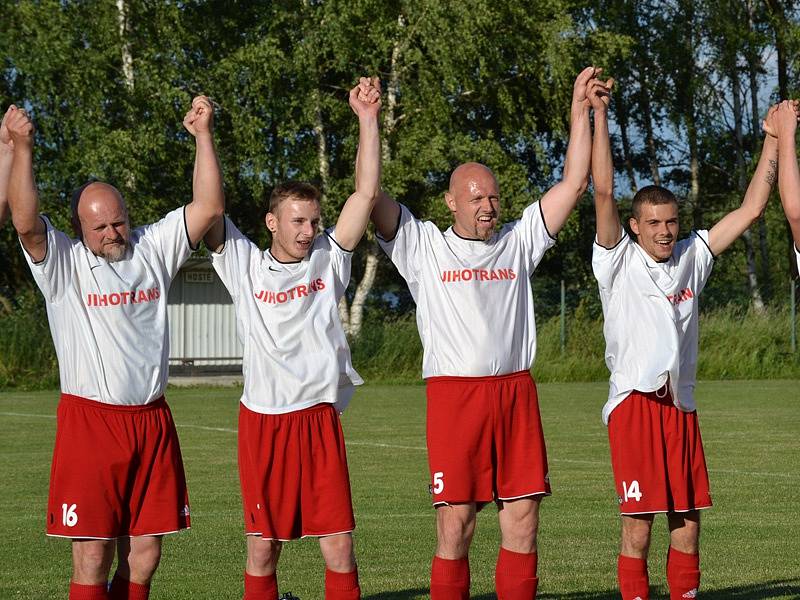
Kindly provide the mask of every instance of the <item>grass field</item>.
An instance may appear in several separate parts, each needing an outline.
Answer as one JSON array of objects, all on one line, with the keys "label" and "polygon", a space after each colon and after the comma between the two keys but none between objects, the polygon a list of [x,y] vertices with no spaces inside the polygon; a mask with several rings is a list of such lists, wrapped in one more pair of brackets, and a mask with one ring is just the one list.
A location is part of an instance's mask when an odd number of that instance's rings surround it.
[{"label": "grass field", "polygon": [[[700,382],[697,395],[715,507],[705,513],[702,540],[702,599],[800,599],[800,381]],[[424,388],[420,386],[363,386],[344,417],[357,523],[356,540],[363,597],[373,600],[413,600],[427,597],[430,558],[433,550],[433,512],[429,505],[426,458],[424,448]],[[617,507],[609,463],[606,432],[599,415],[607,388],[603,383],[540,385],[540,398],[554,495],[543,502],[540,536],[540,599],[604,600],[618,597],[614,590],[618,531]],[[166,539],[163,561],[153,585],[152,599],[241,599],[244,552],[235,447],[238,389],[171,389],[168,394],[180,435],[190,489],[193,529]],[[43,535],[50,457],[54,437],[56,392],[0,393],[0,558],[0,598],[65,598],[69,571],[69,544]],[[279,579],[281,591],[291,590],[303,600],[322,599],[322,564],[315,540],[287,543],[280,561]],[[481,512],[471,556],[473,598],[493,599],[493,574],[498,538],[494,507]],[[658,518],[650,562],[651,582],[658,598],[665,598],[666,524]]]}]

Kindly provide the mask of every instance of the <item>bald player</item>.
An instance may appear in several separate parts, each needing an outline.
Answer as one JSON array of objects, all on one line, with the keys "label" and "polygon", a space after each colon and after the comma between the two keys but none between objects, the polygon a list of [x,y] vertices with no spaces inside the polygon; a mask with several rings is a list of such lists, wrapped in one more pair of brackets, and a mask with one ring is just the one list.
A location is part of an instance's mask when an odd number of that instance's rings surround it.
[{"label": "bald player", "polygon": [[464,163],[454,170],[444,199],[454,223],[443,233],[433,223],[418,221],[407,208],[383,194],[372,215],[383,248],[407,283],[417,306],[417,322],[424,350],[423,375],[427,382],[427,441],[432,499],[436,510],[437,544],[431,572],[432,600],[468,599],[470,582],[468,554],[476,523],[476,512],[491,501],[496,501],[502,538],[496,568],[496,590],[500,600],[534,599],[537,585],[537,531],[540,499],[550,494],[549,476],[535,384],[529,374],[536,352],[535,322],[530,277],[586,189],[591,150],[588,89],[603,86],[592,67],[583,70],[575,81],[571,111],[571,130],[562,180],[524,211],[521,219],[497,228],[501,210],[500,190],[492,170],[478,163]]},{"label": "bald player", "polygon": [[659,186],[645,186],[634,195],[629,223],[633,238],[622,228],[613,194],[613,170],[607,120],[608,96],[591,96],[595,117],[592,162],[597,228],[597,235],[593,250],[593,271],[598,282],[605,321],[606,363],[611,373],[609,396],[601,414],[608,427],[612,464],[621,514],[621,546],[618,561],[618,582],[623,600],[649,599],[647,562],[653,521],[656,513],[665,513],[670,534],[667,574],[671,600],[696,597],[700,579],[699,554],[700,510],[711,507],[708,477],[693,395],[695,385],[698,348],[698,301],[717,256],[732,244],[763,212],[776,177],[777,141],[770,135],[765,139],[759,163],[740,207],[727,214],[709,230],[695,231],[679,242],[678,201],[670,191]]},{"label": "bald player", "polygon": [[6,124],[6,118],[17,108],[11,104],[0,123],[0,226],[2,226],[8,218],[10,213],[8,203],[7,189],[10,176],[13,159],[13,145]]},{"label": "bald player", "polygon": [[350,90],[349,104],[358,117],[360,131],[354,193],[346,200],[336,225],[320,234],[320,193],[313,185],[288,181],[272,191],[265,222],[272,238],[270,249],[262,252],[227,218],[212,227],[204,241],[212,251],[213,266],[231,295],[236,309],[238,335],[244,347],[244,388],[240,403],[238,435],[238,457],[247,544],[244,600],[278,600],[277,566],[283,542],[308,536],[317,537],[326,567],[324,597],[328,600],[357,600],[360,592],[351,531],[355,528],[343,435],[339,415],[362,380],[353,367],[337,306],[349,283],[352,254],[365,231],[379,187],[380,167],[378,116],[381,94],[377,79],[361,78],[359,85]]},{"label": "bald player", "polygon": [[800,173],[795,142],[798,118],[800,114],[800,102],[787,100],[780,103],[771,119],[774,130],[773,134],[777,136],[779,161],[778,178],[779,191],[784,211],[791,229],[794,243],[794,252],[797,263],[798,273],[800,273]]},{"label": "bald player", "polygon": [[[12,108],[6,122],[15,151],[8,194],[13,222],[35,281],[45,298],[49,324],[59,363],[61,390],[47,514],[47,535],[72,539],[73,568],[69,596],[72,600],[128,599],[142,600],[148,597],[150,582],[161,557],[162,536],[190,527],[188,499],[177,434],[164,396],[168,367],[167,291],[174,276],[210,227],[225,211],[221,175],[212,136],[213,110],[206,97],[196,97],[183,123],[197,140],[192,201],[152,225],[131,229],[126,205],[118,190],[106,183],[94,182],[80,187],[71,198],[76,240],[57,230],[39,211],[33,172],[33,124],[23,110]],[[109,593],[106,584],[116,552],[118,564]]]}]

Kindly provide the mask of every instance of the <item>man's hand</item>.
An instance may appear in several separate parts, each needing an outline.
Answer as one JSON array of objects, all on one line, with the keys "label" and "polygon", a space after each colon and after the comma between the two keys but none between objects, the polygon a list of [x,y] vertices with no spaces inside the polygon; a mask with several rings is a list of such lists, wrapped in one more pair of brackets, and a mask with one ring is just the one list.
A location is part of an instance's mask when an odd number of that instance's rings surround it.
[{"label": "man's hand", "polygon": [[784,100],[770,110],[774,112],[768,116],[767,122],[771,116],[772,122],[771,124],[774,131],[773,135],[781,139],[785,137],[794,137],[797,127],[798,118],[800,118],[800,107],[797,100]]},{"label": "man's hand", "polygon": [[370,78],[366,77],[361,77],[357,86],[351,89],[349,96],[349,103],[352,109],[359,118],[376,118],[381,106],[381,87],[379,77]]},{"label": "man's hand", "polygon": [[589,108],[588,90],[590,81],[594,78],[599,71],[595,67],[591,66],[585,68],[577,77],[574,84],[572,100],[572,110],[578,109]]},{"label": "man's hand", "polygon": [[5,154],[11,154],[14,148],[14,144],[10,136],[10,133],[7,126],[7,121],[12,112],[17,110],[16,106],[12,104],[7,110],[0,124],[0,153]]},{"label": "man's hand", "polygon": [[[7,131],[7,134],[13,149],[18,150],[32,150],[34,134],[34,127],[32,122],[24,109],[18,108],[12,105],[8,110],[3,119],[3,124]],[[2,134],[0,134],[0,139],[2,138]]]},{"label": "man's hand", "polygon": [[205,96],[196,96],[192,102],[192,107],[186,114],[183,121],[184,127],[195,137],[202,135],[211,135],[213,128],[213,107],[210,100]]},{"label": "man's hand", "polygon": [[611,78],[604,82],[596,77],[602,72],[602,69],[597,69],[593,78],[589,82],[586,94],[592,109],[596,112],[607,112],[611,96],[611,91],[615,80]]}]

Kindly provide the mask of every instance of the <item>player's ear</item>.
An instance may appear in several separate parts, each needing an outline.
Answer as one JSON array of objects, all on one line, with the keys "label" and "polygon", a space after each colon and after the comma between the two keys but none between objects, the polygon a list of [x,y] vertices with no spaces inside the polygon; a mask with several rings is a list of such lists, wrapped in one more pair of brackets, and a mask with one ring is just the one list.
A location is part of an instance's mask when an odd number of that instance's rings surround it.
[{"label": "player's ear", "polygon": [[632,232],[637,236],[640,234],[638,221],[633,217],[630,217],[629,222],[629,226]]},{"label": "player's ear", "polygon": [[274,234],[277,229],[277,217],[273,212],[268,212],[265,218],[265,222],[266,226],[270,232]]},{"label": "player's ear", "polygon": [[456,212],[456,206],[454,196],[448,191],[444,193],[444,199],[446,204],[451,212]]}]

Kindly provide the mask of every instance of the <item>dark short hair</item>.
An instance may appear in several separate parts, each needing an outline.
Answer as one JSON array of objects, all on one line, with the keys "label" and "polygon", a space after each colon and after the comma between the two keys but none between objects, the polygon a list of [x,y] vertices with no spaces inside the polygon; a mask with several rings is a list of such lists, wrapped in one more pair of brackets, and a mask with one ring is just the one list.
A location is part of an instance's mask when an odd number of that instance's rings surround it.
[{"label": "dark short hair", "polygon": [[676,197],[672,192],[665,188],[657,185],[650,185],[639,189],[632,200],[631,209],[633,218],[639,220],[641,213],[641,208],[642,204],[650,204],[654,205],[669,204],[673,204],[677,205],[678,201]]},{"label": "dark short hair", "polygon": [[314,186],[308,183],[290,180],[280,184],[273,189],[269,201],[269,212],[274,213],[284,200],[291,199],[305,201],[314,201],[318,203],[321,201],[321,192]]}]

